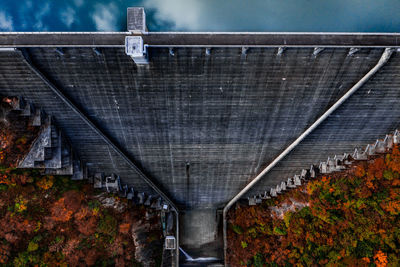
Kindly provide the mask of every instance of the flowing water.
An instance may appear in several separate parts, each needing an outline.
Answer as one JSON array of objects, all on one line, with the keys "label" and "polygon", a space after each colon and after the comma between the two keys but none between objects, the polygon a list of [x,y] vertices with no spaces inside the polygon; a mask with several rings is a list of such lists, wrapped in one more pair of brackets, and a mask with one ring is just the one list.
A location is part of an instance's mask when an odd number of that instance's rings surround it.
[{"label": "flowing water", "polygon": [[180,247],[179,248],[179,249],[183,255],[184,255],[187,262],[211,262],[218,261],[220,260],[214,257],[205,257],[193,258]]},{"label": "flowing water", "polygon": [[0,31],[126,31],[126,8],[130,6],[144,6],[146,10],[149,31],[295,31],[362,32],[400,32],[400,0],[62,0],[0,0]]}]

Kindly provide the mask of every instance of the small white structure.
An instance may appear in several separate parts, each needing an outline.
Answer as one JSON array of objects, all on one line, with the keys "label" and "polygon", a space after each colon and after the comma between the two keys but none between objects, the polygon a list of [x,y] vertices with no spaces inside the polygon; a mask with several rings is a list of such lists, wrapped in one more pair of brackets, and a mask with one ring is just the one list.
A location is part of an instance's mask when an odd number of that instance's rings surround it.
[{"label": "small white structure", "polygon": [[127,10],[127,27],[129,32],[136,34],[140,34],[145,33],[147,32],[146,21],[146,16],[145,11],[143,7],[129,7]]},{"label": "small white structure", "polygon": [[136,64],[148,64],[147,49],[145,45],[144,46],[143,38],[140,36],[126,36],[125,39],[125,50],[126,54],[132,58]]},{"label": "small white structure", "polygon": [[103,173],[95,173],[94,177],[93,178],[94,188],[101,189],[103,187],[104,175]]},{"label": "small white structure", "polygon": [[174,236],[166,236],[165,241],[165,249],[168,250],[175,250],[176,248],[176,240]]},{"label": "small white structure", "polygon": [[115,175],[116,174],[111,174],[111,176],[107,176],[105,180],[105,184],[107,192],[110,192],[115,193],[119,192],[121,188],[120,187],[120,180],[119,176]]}]

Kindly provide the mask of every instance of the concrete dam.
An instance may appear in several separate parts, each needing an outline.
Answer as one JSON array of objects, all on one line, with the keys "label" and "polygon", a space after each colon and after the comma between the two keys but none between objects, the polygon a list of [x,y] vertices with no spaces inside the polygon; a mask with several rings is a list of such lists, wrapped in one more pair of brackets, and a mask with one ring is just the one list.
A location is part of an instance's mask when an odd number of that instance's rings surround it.
[{"label": "concrete dam", "polygon": [[[179,245],[194,257],[214,257],[223,260],[222,209],[289,146],[355,86],[359,87],[329,114],[248,190],[238,198],[245,200],[262,194],[313,164],[317,166],[328,158],[361,148],[395,130],[400,121],[400,34],[282,33],[214,33],[146,32],[143,9],[132,9],[128,15],[128,32],[110,33],[0,33],[0,95],[5,96],[19,96],[28,100],[51,116],[66,136],[90,175],[98,171],[117,174],[124,184],[148,195],[160,196],[177,212],[177,254]],[[369,77],[365,77],[379,62],[383,63]]]}]

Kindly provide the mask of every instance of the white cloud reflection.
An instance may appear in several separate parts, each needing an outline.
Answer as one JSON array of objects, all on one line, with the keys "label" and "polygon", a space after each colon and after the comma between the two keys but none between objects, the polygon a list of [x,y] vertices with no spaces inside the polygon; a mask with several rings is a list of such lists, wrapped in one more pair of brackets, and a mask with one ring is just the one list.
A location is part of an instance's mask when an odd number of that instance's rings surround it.
[{"label": "white cloud reflection", "polygon": [[75,5],[75,6],[80,7],[84,4],[84,0],[73,0],[73,1]]},{"label": "white cloud reflection", "polygon": [[204,18],[204,14],[202,14],[206,9],[206,3],[203,3],[203,1],[193,0],[171,0],[167,1],[163,0],[148,0],[144,2],[145,8],[151,8],[156,10],[155,19],[159,21],[165,21],[172,22],[175,26],[175,30],[182,30],[186,29],[197,30],[201,28],[206,23],[204,20],[202,24],[202,18]]},{"label": "white cloud reflection", "polygon": [[296,0],[208,0],[144,0],[144,6],[155,11],[155,19],[159,21],[165,21],[175,25],[173,30],[202,31],[326,31],[381,31],[400,24],[400,16],[396,15],[400,7],[400,1],[386,0],[377,1],[373,0],[304,0],[300,1]]},{"label": "white cloud reflection", "polygon": [[107,5],[105,4],[98,4],[95,6],[95,10],[93,14],[91,16],[93,21],[94,21],[96,29],[99,31],[117,31],[118,29],[118,18],[117,14],[120,12],[118,8],[114,3],[111,3]]},{"label": "white cloud reflection", "polygon": [[67,7],[66,9],[61,11],[60,14],[61,21],[69,28],[70,28],[73,23],[74,23],[75,19],[76,12],[75,11],[72,7]]},{"label": "white cloud reflection", "polygon": [[3,11],[0,11],[0,30],[3,31],[13,31],[14,27],[13,26],[13,21],[11,16],[7,14]]},{"label": "white cloud reflection", "polygon": [[35,30],[40,31],[47,31],[48,29],[47,25],[44,24],[43,20],[44,16],[48,15],[50,11],[50,3],[48,2],[46,2],[41,9],[38,10],[34,17],[35,17],[35,22],[33,26]]}]

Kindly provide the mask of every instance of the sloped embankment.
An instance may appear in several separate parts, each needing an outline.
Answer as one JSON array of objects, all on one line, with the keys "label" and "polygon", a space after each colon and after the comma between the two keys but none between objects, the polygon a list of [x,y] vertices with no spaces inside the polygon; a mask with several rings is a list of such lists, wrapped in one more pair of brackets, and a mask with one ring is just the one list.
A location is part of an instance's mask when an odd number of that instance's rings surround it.
[{"label": "sloped embankment", "polygon": [[302,186],[280,195],[276,198],[267,200],[258,206],[240,206],[229,214],[228,247],[228,260],[231,266],[282,266],[286,265],[309,266],[400,266],[400,156],[399,147],[395,146],[388,153],[375,156],[367,161],[354,162],[348,170],[331,174],[321,175]]}]

